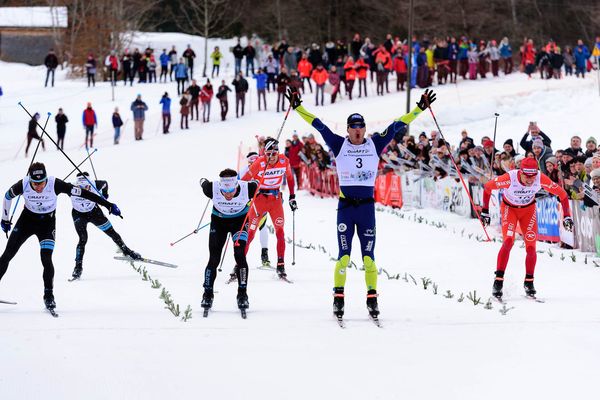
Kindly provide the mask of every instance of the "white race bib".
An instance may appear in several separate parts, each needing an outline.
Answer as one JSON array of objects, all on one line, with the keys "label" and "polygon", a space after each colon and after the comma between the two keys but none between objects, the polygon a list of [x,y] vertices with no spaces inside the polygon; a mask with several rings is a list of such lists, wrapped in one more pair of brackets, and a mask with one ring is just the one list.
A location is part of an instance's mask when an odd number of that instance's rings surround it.
[{"label": "white race bib", "polygon": [[518,177],[519,170],[512,170],[508,172],[511,180],[511,185],[507,188],[503,189],[503,195],[508,203],[517,206],[522,206],[527,205],[533,202],[536,194],[541,190],[541,174],[538,172],[535,180],[532,186],[525,186],[520,183]]},{"label": "white race bib", "polygon": [[340,186],[362,186],[373,187],[377,174],[379,159],[374,142],[371,138],[367,138],[363,144],[358,145],[354,145],[346,138],[339,153],[336,157],[336,164],[339,181]]},{"label": "white race bib", "polygon": [[25,177],[23,180],[23,197],[25,201],[25,208],[34,213],[39,214],[46,214],[55,211],[57,203],[57,196],[54,189],[55,177],[48,177],[44,189],[41,193],[37,193],[31,186],[29,177]]},{"label": "white race bib", "polygon": [[245,210],[249,201],[248,182],[244,181],[238,181],[240,188],[240,193],[229,201],[225,198],[220,189],[220,183],[216,180],[213,184],[213,197],[212,199],[214,208],[223,215],[228,216],[233,216]]}]

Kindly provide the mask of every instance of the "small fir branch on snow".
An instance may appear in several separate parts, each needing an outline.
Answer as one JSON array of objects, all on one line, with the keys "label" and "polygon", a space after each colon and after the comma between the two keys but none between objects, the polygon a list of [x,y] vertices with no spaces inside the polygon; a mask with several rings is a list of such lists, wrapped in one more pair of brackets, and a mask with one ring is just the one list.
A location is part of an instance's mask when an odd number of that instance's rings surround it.
[{"label": "small fir branch on snow", "polygon": [[464,237],[465,229],[464,227],[461,232],[461,237]]},{"label": "small fir branch on snow", "polygon": [[415,286],[416,284],[417,286],[417,282],[416,280],[413,276],[409,274],[409,276],[413,282]]},{"label": "small fir branch on snow", "polygon": [[445,295],[444,293],[444,297],[448,299],[452,299],[454,296],[454,294],[452,294],[451,290],[447,290],[446,293]]},{"label": "small fir branch on snow", "polygon": [[482,303],[481,298],[476,296],[476,290],[472,291],[474,292],[469,292],[467,296],[467,299],[473,302],[473,303],[476,307],[477,305]]},{"label": "small fir branch on snow", "polygon": [[576,256],[573,251],[571,255],[570,256],[570,257],[572,261],[572,262],[576,262]]},{"label": "small fir branch on snow", "polygon": [[488,299],[484,306],[484,309],[490,310],[493,309],[492,302],[491,298],[488,298]]},{"label": "small fir branch on snow", "polygon": [[507,307],[506,304],[503,304],[502,308],[499,309],[499,311],[502,315],[506,315],[510,310],[514,309],[514,307]]},{"label": "small fir branch on snow", "polygon": [[408,283],[408,275],[409,274],[405,273],[402,279],[407,283]]},{"label": "small fir branch on snow", "polygon": [[555,256],[554,255],[554,254],[549,247],[548,251],[548,255],[551,257]]},{"label": "small fir branch on snow", "polygon": [[584,260],[584,264],[586,264],[587,266],[588,262],[588,256],[586,253]]},{"label": "small fir branch on snow", "polygon": [[561,255],[560,260],[563,261],[565,260],[565,257],[563,252],[561,252]]},{"label": "small fir branch on snow", "polygon": [[432,287],[434,295],[437,295],[438,293],[438,284],[434,283],[432,283]]},{"label": "small fir branch on snow", "polygon": [[158,280],[159,279],[153,280],[151,278],[151,286],[153,289],[157,289],[161,288],[162,285],[161,284]]},{"label": "small fir branch on snow", "polygon": [[188,305],[184,312],[182,318],[180,319],[184,322],[188,322],[187,321],[192,318],[192,309],[190,305]]},{"label": "small fir branch on snow", "polygon": [[172,314],[176,317],[179,317],[180,313],[180,311],[179,304],[170,303],[167,307],[164,307],[169,310],[170,310]]},{"label": "small fir branch on snow", "polygon": [[432,283],[431,279],[426,277],[421,277],[421,279],[424,290],[427,290],[428,286]]},{"label": "small fir branch on snow", "polygon": [[468,234],[468,238],[471,239],[473,235],[473,233],[469,233],[471,234]]},{"label": "small fir branch on snow", "polygon": [[149,276],[147,271],[145,267],[144,267],[142,271],[142,279],[143,281],[147,281],[150,280],[150,276]]},{"label": "small fir branch on snow", "polygon": [[463,302],[464,298],[464,294],[462,292],[457,300],[459,302]]},{"label": "small fir branch on snow", "polygon": [[600,264],[596,261],[594,260],[592,261],[595,267],[600,268]]}]

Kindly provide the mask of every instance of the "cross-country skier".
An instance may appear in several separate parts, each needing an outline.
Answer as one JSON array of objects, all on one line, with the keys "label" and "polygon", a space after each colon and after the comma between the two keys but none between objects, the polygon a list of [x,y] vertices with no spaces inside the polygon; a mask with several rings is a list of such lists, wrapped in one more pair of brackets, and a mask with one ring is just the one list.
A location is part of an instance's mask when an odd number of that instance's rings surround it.
[{"label": "cross-country skier", "polygon": [[206,310],[211,309],[214,296],[213,288],[222,251],[229,233],[233,242],[238,241],[239,245],[233,247],[235,261],[238,267],[236,269],[238,285],[238,291],[237,300],[239,309],[243,312],[249,307],[247,292],[248,267],[245,254],[248,236],[247,224],[243,225],[249,209],[249,202],[256,192],[259,185],[255,182],[247,182],[238,180],[236,170],[226,169],[219,174],[220,180],[213,182],[203,178],[200,183],[205,195],[212,199],[213,205],[209,238],[209,260],[205,271],[204,292],[201,306]]},{"label": "cross-country skier", "polygon": [[54,267],[52,261],[52,255],[55,244],[55,227],[56,223],[55,214],[57,203],[57,196],[62,193],[72,196],[78,196],[99,204],[109,209],[110,213],[118,216],[122,214],[118,207],[99,196],[56,178],[52,176],[48,176],[44,164],[36,162],[31,165],[27,176],[12,186],[6,193],[3,202],[3,211],[1,223],[2,230],[7,233],[11,230],[11,224],[9,217],[10,207],[13,198],[22,195],[25,202],[24,209],[15,225],[15,227],[8,240],[6,248],[0,259],[0,280],[7,270],[9,263],[16,254],[23,243],[31,236],[36,235],[40,243],[40,254],[43,267],[44,295],[44,301],[47,308],[52,311],[56,306],[53,293],[53,287]]},{"label": "cross-country skier", "polygon": [[347,137],[335,134],[319,119],[310,113],[301,105],[302,101],[299,92],[288,90],[288,98],[295,111],[318,131],[335,156],[340,189],[337,217],[337,230],[339,253],[334,272],[334,292],[333,313],[340,320],[344,313],[344,289],[346,278],[346,270],[350,262],[352,240],[356,229],[360,240],[367,290],[367,307],[371,317],[377,318],[379,314],[377,299],[377,269],[375,263],[374,251],[376,235],[375,228],[374,187],[378,168],[379,156],[383,150],[394,137],[402,137],[406,132],[406,126],[412,121],[435,100],[435,94],[431,91],[426,90],[413,110],[409,113],[395,120],[381,133],[376,133],[370,138],[365,138],[366,124],[362,114],[354,113],[347,118]]},{"label": "cross-country skier", "polygon": [[[120,235],[116,232],[111,223],[106,217],[96,203],[79,196],[72,195],[71,198],[73,208],[72,215],[75,229],[79,237],[79,241],[76,248],[75,265],[72,275],[73,280],[81,277],[83,266],[83,258],[88,237],[87,230],[87,224],[92,223],[109,236],[121,250],[123,254],[135,260],[139,260],[141,256],[127,247],[123,241]],[[79,172],[74,186],[78,187],[87,191],[91,191],[91,183],[88,172]],[[97,180],[93,182],[97,191],[99,191],[106,200],[108,197],[108,185],[107,181]]]},{"label": "cross-country skier", "polygon": [[496,275],[493,286],[493,296],[502,299],[503,280],[510,253],[514,243],[518,224],[522,231],[526,249],[526,273],[524,283],[525,292],[527,296],[535,298],[536,291],[534,287],[534,272],[537,258],[536,247],[538,229],[536,217],[535,195],[543,189],[550,193],[559,197],[565,217],[562,225],[571,232],[573,226],[567,193],[547,176],[539,171],[537,161],[532,158],[525,158],[521,163],[520,169],[510,171],[486,183],[484,189],[481,217],[484,225],[489,225],[490,219],[488,208],[492,190],[502,189],[501,217],[503,241],[497,259]]},{"label": "cross-country skier", "polygon": [[290,192],[289,204],[293,213],[297,208],[294,190],[294,179],[288,158],[284,155],[279,153],[278,140],[269,137],[265,140],[264,155],[257,158],[255,162],[250,166],[249,170],[241,179],[246,180],[254,179],[260,182],[259,194],[255,198],[248,215],[249,227],[248,243],[246,253],[260,223],[260,221],[268,212],[273,223],[277,240],[277,252],[278,258],[276,270],[279,278],[286,278],[284,257],[285,253],[285,245],[283,200],[281,187],[286,177]]}]

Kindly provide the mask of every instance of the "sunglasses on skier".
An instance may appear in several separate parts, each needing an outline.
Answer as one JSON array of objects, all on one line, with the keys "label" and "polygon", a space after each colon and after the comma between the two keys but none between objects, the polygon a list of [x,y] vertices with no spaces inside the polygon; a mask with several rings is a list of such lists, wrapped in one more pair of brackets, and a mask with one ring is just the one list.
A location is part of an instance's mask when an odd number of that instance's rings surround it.
[{"label": "sunglasses on skier", "polygon": [[347,126],[350,128],[357,129],[364,128],[365,126],[365,124],[363,123],[354,123]]},{"label": "sunglasses on skier", "polygon": [[276,156],[278,154],[278,150],[270,150],[272,151],[266,151],[265,154],[268,158],[269,157]]}]

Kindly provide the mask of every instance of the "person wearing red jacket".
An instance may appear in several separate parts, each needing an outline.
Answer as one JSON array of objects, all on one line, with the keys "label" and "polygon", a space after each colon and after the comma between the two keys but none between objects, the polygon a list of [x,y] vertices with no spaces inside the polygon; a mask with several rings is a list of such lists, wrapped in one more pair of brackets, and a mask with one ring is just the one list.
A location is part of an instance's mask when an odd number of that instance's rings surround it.
[{"label": "person wearing red jacket", "polygon": [[264,154],[256,160],[241,179],[246,181],[259,180],[259,192],[250,206],[248,217],[248,236],[246,248],[247,252],[262,218],[268,213],[274,226],[277,243],[278,262],[276,270],[280,278],[286,278],[284,257],[285,253],[285,245],[283,201],[281,187],[285,177],[290,191],[289,200],[290,207],[293,213],[297,208],[294,189],[294,178],[288,158],[284,155],[279,153],[278,140],[269,137],[265,141]]},{"label": "person wearing red jacket", "polygon": [[297,189],[300,189],[301,183],[301,168],[300,168],[302,161],[299,155],[303,149],[304,145],[301,140],[299,140],[298,134],[294,133],[291,142],[291,146],[288,147],[288,157],[290,164],[292,170],[295,176],[297,186]]},{"label": "person wearing red jacket", "polygon": [[388,84],[388,73],[392,68],[392,64],[391,57],[389,53],[386,49],[382,43],[379,48],[372,53],[375,58],[375,64],[377,68],[377,88],[378,94],[383,95],[383,85],[385,84],[387,93],[389,93]]},{"label": "person wearing red jacket", "polygon": [[407,68],[406,61],[402,53],[402,49],[399,47],[396,52],[396,55],[393,60],[393,71],[395,71],[397,78],[397,91],[404,90],[404,83],[406,82],[407,74]]},{"label": "person wearing red jacket", "polygon": [[573,227],[567,192],[539,170],[537,161],[532,158],[525,158],[521,163],[520,169],[510,171],[486,183],[484,187],[483,204],[481,216],[483,225],[489,225],[490,221],[488,208],[492,190],[502,189],[501,217],[503,242],[498,254],[492,295],[502,301],[502,290],[505,271],[517,231],[517,225],[520,227],[525,244],[526,252],[526,273],[524,283],[525,292],[528,297],[535,298],[536,292],[533,282],[537,257],[536,248],[538,229],[536,215],[535,195],[542,189],[559,197],[565,217],[562,225],[570,232]]},{"label": "person wearing red jacket", "polygon": [[522,57],[522,63],[527,74],[530,79],[532,74],[535,70],[535,65],[536,51],[533,45],[533,40],[529,39],[526,43],[523,48]]},{"label": "person wearing red jacket", "polygon": [[203,122],[209,122],[210,112],[211,101],[214,93],[212,85],[208,78],[206,84],[202,88],[200,92],[200,100],[202,104],[203,110]]},{"label": "person wearing red jacket", "polygon": [[98,128],[97,127],[97,119],[95,111],[94,111],[90,102],[88,102],[86,108],[83,112],[82,117],[82,121],[85,131],[85,144],[87,150],[89,147],[93,147],[94,127]]},{"label": "person wearing red jacket", "polygon": [[331,104],[335,103],[336,98],[340,88],[340,84],[341,80],[340,76],[337,71],[337,67],[333,64],[330,68],[330,73],[329,71],[328,78],[329,82],[332,87],[331,98]]},{"label": "person wearing red jacket", "polygon": [[303,54],[301,59],[298,63],[297,68],[300,78],[302,82],[302,93],[306,92],[305,91],[304,86],[304,82],[307,81],[311,94],[312,92],[312,85],[310,81],[311,73],[313,70],[313,65],[309,62],[306,54]]},{"label": "person wearing red jacket", "polygon": [[321,106],[323,106],[324,96],[324,86],[328,79],[329,75],[325,69],[324,69],[322,64],[318,64],[316,69],[312,71],[311,80],[315,81],[316,87],[315,93],[316,105],[319,106],[319,93],[321,94],[320,98]]},{"label": "person wearing red jacket", "polygon": [[352,57],[348,57],[347,61],[344,65],[344,72],[346,88],[346,92],[349,96],[349,100],[352,100],[352,92],[355,81],[357,75],[353,58]]},{"label": "person wearing red jacket", "polygon": [[362,97],[362,90],[364,86],[364,96],[367,97],[367,90],[366,81],[369,69],[369,65],[365,62],[364,57],[360,56],[358,60],[357,60],[355,64],[355,68],[357,72],[359,83],[359,98]]}]

